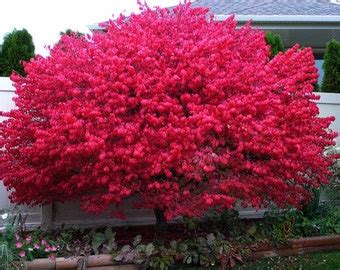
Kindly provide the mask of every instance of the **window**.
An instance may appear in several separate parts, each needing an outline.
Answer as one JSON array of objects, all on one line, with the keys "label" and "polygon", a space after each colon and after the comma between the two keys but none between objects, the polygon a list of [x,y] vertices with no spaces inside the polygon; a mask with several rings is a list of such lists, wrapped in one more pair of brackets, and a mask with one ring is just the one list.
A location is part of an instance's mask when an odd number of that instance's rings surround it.
[{"label": "window", "polygon": [[319,73],[318,83],[321,84],[324,76],[324,71],[322,67],[324,60],[322,59],[315,59],[315,63]]}]

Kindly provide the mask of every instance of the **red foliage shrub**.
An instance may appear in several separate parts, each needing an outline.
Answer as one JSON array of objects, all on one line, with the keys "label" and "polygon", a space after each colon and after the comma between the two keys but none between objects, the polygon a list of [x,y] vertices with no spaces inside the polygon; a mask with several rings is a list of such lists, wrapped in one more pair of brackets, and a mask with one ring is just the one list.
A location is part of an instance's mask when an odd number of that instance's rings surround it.
[{"label": "red foliage shrub", "polygon": [[317,97],[312,91],[317,75],[311,48],[301,49],[297,46],[269,60],[270,49],[265,42],[264,33],[247,25],[238,30],[232,17],[221,23],[207,18],[208,10],[182,5],[170,12],[166,9],[146,10],[140,15],[133,15],[127,20],[123,18],[106,23],[106,33],[95,33],[92,37],[84,38],[64,36],[47,58],[39,57],[24,66],[28,77],[12,76],[17,91],[16,110],[2,114],[9,118],[1,124],[1,140],[0,177],[11,192],[11,200],[16,203],[43,204],[52,202],[79,199],[84,210],[100,213],[112,205],[120,205],[126,198],[138,195],[138,207],[163,209],[168,219],[180,215],[199,216],[211,207],[230,208],[238,201],[257,207],[273,202],[282,207],[287,205],[298,206],[310,197],[310,189],[327,182],[328,168],[332,159],[323,155],[324,147],[333,143],[334,134],[327,129],[333,118],[318,118],[318,109],[314,101]]}]

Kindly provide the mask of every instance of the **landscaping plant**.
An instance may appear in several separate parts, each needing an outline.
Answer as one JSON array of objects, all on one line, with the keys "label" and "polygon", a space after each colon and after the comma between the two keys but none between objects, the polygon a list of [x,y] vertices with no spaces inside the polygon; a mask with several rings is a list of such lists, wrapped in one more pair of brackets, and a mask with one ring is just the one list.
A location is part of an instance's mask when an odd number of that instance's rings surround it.
[{"label": "landscaping plant", "polygon": [[16,259],[17,261],[19,257],[15,255],[14,241],[14,237],[13,228],[11,225],[7,224],[5,229],[4,231],[0,233],[0,270],[8,270],[17,269],[17,268],[14,262]]},{"label": "landscaping plant", "polygon": [[337,158],[331,167],[332,175],[330,178],[330,182],[324,189],[327,195],[329,201],[331,205],[335,206],[339,206],[340,200],[340,147],[328,147],[326,150],[326,155],[332,155],[337,157]]},{"label": "landscaping plant", "polygon": [[0,54],[0,76],[8,76],[14,71],[21,75],[25,74],[23,66],[21,62],[24,61],[28,61],[35,56],[34,52],[35,48],[33,42],[32,37],[26,29],[18,30],[14,29],[11,33],[5,35]]},{"label": "landscaping plant", "polygon": [[324,57],[323,70],[324,68],[324,76],[321,88],[322,93],[323,92],[327,92],[340,93],[340,42],[333,39],[333,40],[328,43],[326,47],[326,51]]},{"label": "landscaping plant", "polygon": [[325,146],[332,145],[336,134],[328,129],[334,117],[321,118],[315,101],[318,97],[312,91],[318,77],[311,48],[302,49],[297,45],[271,59],[264,32],[252,28],[248,23],[239,30],[233,16],[222,22],[216,22],[205,8],[193,8],[187,3],[170,10],[158,8],[154,11],[144,6],[142,14],[107,22],[102,25],[105,31],[94,33],[92,37],[62,36],[61,41],[52,48],[48,57],[39,56],[25,65],[26,78],[14,73],[11,77],[16,88],[15,109],[1,115],[8,118],[0,124],[0,177],[11,192],[10,198],[13,203],[46,204],[57,201],[79,200],[84,210],[99,214],[114,205],[113,216],[124,217],[120,207],[127,198],[135,198],[135,207],[154,209],[160,221],[180,216],[201,216],[213,206],[217,211],[233,208],[236,202],[258,208],[273,202],[280,207],[299,207],[311,198],[311,190],[328,182],[329,168],[333,158],[322,154]]},{"label": "landscaping plant", "polygon": [[270,45],[270,55],[272,58],[280,52],[283,52],[284,50],[284,46],[283,41],[280,35],[270,32],[266,32],[265,36],[267,44]]}]

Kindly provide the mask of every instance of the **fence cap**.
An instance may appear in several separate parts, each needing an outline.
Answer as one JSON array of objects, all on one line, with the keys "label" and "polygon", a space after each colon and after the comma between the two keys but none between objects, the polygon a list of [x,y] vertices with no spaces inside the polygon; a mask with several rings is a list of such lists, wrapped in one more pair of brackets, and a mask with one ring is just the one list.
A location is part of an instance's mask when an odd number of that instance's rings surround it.
[{"label": "fence cap", "polygon": [[15,90],[14,85],[13,87],[13,82],[11,81],[9,77],[0,77],[0,91],[9,91],[14,92]]},{"label": "fence cap", "polygon": [[319,93],[315,93],[320,96],[320,99],[316,101],[319,104],[340,104],[340,93],[334,93],[318,92]]}]

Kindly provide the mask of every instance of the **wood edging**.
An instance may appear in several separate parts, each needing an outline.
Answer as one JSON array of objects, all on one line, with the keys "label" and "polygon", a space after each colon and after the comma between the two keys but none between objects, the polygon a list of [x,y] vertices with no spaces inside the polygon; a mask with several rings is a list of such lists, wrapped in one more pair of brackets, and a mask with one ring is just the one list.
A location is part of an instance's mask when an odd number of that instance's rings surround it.
[{"label": "wood edging", "polygon": [[333,236],[323,236],[313,237],[309,237],[298,239],[293,239],[288,242],[289,247],[294,248],[304,247],[321,246],[327,246],[336,245],[340,244],[340,235],[335,235]]},{"label": "wood edging", "polygon": [[[285,256],[298,255],[316,252],[319,251],[340,250],[340,235],[331,236],[309,237],[298,239],[290,239],[287,244],[279,247],[275,247],[265,244],[256,248],[248,257],[248,258],[253,260],[263,258],[279,256]],[[112,255],[107,255],[103,254],[101,255],[91,255],[86,258],[82,256],[76,256],[64,258],[60,257],[54,260],[48,259],[36,259],[26,263],[28,270],[48,270],[52,269],[57,270],[77,269],[79,262],[86,260],[87,269],[98,270],[137,270],[141,268],[137,265],[130,264],[128,265],[115,265],[112,259]]]},{"label": "wood edging", "polygon": [[298,255],[311,253],[319,251],[340,250],[340,235],[335,235],[333,236],[327,236],[309,237],[298,239],[293,239],[289,240],[287,244],[277,247],[271,245],[265,244],[255,249],[249,256],[250,259],[257,259],[269,257],[284,256]]},{"label": "wood edging", "polygon": [[290,239],[286,244],[278,245],[280,246],[275,246],[270,243],[264,243],[257,245],[255,245],[253,251],[257,252],[262,251],[274,250],[288,249],[286,248],[294,249],[304,247],[312,247],[319,246],[317,247],[326,246],[330,246],[340,244],[340,235],[334,235],[330,236],[326,236],[308,237],[297,239]]},{"label": "wood edging", "polygon": [[293,248],[280,249],[276,249],[264,251],[259,251],[253,252],[249,255],[249,259],[255,260],[256,259],[267,258],[279,256],[283,257],[285,256],[300,255],[305,254],[322,251],[339,250],[340,250],[340,244],[336,245],[322,246],[307,247]]}]

